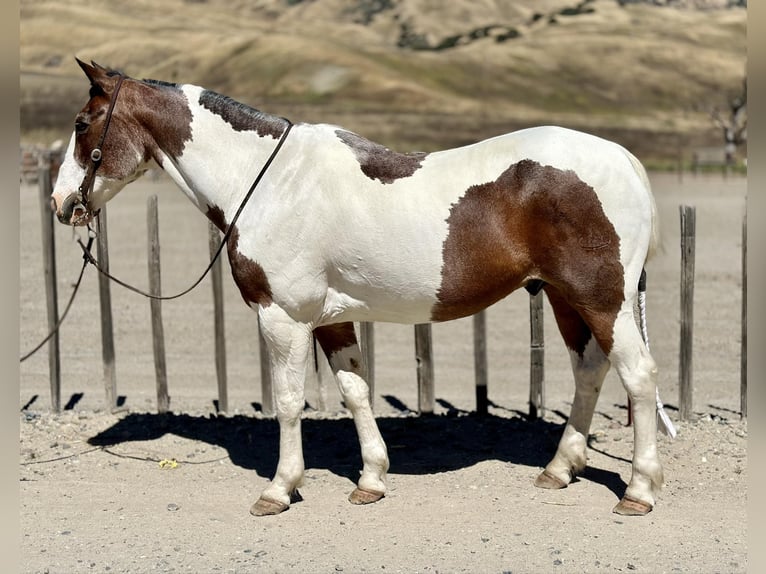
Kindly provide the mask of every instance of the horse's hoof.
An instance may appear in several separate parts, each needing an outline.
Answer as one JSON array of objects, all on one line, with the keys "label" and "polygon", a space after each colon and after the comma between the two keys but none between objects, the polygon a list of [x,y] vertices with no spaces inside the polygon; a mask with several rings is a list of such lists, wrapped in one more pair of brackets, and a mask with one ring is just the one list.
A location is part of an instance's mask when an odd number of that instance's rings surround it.
[{"label": "horse's hoof", "polygon": [[384,497],[384,493],[368,491],[357,487],[349,496],[349,500],[352,504],[359,505],[374,503]]},{"label": "horse's hoof", "polygon": [[652,505],[642,501],[629,497],[626,494],[614,508],[613,512],[621,515],[632,516],[643,516],[649,513],[653,509]]},{"label": "horse's hoof", "polygon": [[255,516],[260,516],[275,515],[285,511],[290,507],[288,505],[278,501],[267,499],[262,497],[253,504],[250,510],[250,513]]},{"label": "horse's hoof", "polygon": [[567,483],[545,470],[543,470],[535,480],[534,485],[539,488],[552,489],[562,489],[567,487]]}]

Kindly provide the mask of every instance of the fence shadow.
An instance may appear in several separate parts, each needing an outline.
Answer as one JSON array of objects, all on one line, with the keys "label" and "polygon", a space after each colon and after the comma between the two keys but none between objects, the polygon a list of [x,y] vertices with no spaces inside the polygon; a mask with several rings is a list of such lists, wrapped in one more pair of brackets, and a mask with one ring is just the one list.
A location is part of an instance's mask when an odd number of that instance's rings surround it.
[{"label": "fence shadow", "polygon": [[[466,415],[452,414],[445,415],[425,415],[417,417],[379,417],[377,422],[388,447],[392,473],[421,475],[463,469],[483,461],[496,460],[513,464],[542,468],[554,454],[564,424],[540,420],[530,421],[520,416],[511,417]],[[88,439],[90,445],[107,447],[127,442],[154,440],[169,434],[218,446],[226,450],[233,464],[256,471],[262,477],[273,477],[277,463],[279,429],[276,420],[239,415],[233,416],[195,416],[183,414],[130,413],[113,426]],[[355,482],[362,464],[356,431],[351,418],[329,419],[305,418],[302,423],[304,454],[306,468],[324,469]],[[588,468],[583,478],[606,486],[620,497],[626,486],[617,472]]]}]

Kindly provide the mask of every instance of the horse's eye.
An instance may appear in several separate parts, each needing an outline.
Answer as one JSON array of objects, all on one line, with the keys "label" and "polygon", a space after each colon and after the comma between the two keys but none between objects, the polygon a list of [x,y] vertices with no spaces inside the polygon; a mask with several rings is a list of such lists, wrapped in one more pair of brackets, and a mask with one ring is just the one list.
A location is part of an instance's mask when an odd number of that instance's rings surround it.
[{"label": "horse's eye", "polygon": [[75,131],[77,134],[81,134],[85,133],[88,129],[89,128],[89,124],[87,122],[83,121],[76,121],[75,126]]}]

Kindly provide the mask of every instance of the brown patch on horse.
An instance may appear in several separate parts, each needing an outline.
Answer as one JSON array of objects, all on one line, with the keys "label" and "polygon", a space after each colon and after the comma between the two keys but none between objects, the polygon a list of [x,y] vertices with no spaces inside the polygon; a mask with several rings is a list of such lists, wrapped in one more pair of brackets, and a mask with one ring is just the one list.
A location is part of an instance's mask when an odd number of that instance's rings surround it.
[{"label": "brown patch on horse", "polygon": [[199,99],[199,104],[220,117],[230,125],[236,131],[254,131],[260,136],[270,136],[276,139],[280,137],[286,128],[286,123],[284,119],[268,115],[228,97],[209,90],[203,90]]},{"label": "brown patch on horse", "polygon": [[[567,304],[578,312],[607,355],[612,347],[612,327],[623,298],[623,269],[619,259],[619,239],[613,226],[604,213],[596,192],[572,171],[564,171],[529,160],[523,160],[507,168],[495,181],[470,187],[461,199],[452,205],[448,219],[449,231],[443,245],[442,279],[431,317],[436,321],[448,320],[472,314],[496,302],[531,279],[540,279],[551,286]],[[582,346],[583,333],[572,327],[568,343],[576,350]]]},{"label": "brown patch on horse", "polygon": [[[272,292],[266,273],[260,264],[245,256],[238,251],[239,232],[235,225],[228,241],[227,247],[232,275],[246,303],[255,303],[262,306],[269,306],[272,301]],[[208,206],[207,217],[220,230],[225,233],[228,228],[223,211],[217,206]]]},{"label": "brown patch on horse", "polygon": [[352,321],[318,327],[313,330],[315,336],[327,358],[330,359],[333,354],[346,348],[357,344],[357,338]]},{"label": "brown patch on horse", "polygon": [[558,290],[547,284],[544,289],[554,313],[558,328],[567,347],[582,357],[587,344],[592,336],[591,330],[580,315],[562,296]]},{"label": "brown patch on horse", "polygon": [[395,180],[413,175],[420,167],[427,154],[423,152],[415,152],[406,154],[395,152],[378,143],[373,142],[354,133],[343,130],[336,130],[337,137],[353,151],[360,165],[362,172],[371,179],[377,179],[384,183],[393,183]]},{"label": "brown patch on horse", "polygon": [[[322,348],[327,359],[332,366],[332,358],[334,354],[357,344],[356,334],[353,323],[349,321],[342,323],[336,323],[333,325],[325,325],[314,329],[314,335]],[[354,371],[358,373],[361,365],[357,359],[350,357],[349,364]]]},{"label": "brown patch on horse", "polygon": [[[117,98],[108,132],[102,147],[102,159],[100,173],[116,179],[123,179],[131,175],[135,167],[135,157],[129,150],[137,148],[142,152],[144,161],[154,158],[161,165],[160,149],[173,158],[179,158],[183,153],[185,143],[191,139],[191,124],[192,116],[185,96],[176,85],[150,81],[141,81],[125,78]],[[117,72],[108,71],[91,88],[89,101],[76,117],[76,125],[88,125],[87,130],[76,134],[77,142],[75,157],[79,164],[84,166],[90,163],[90,153],[96,146],[102,131],[113,88],[106,84],[117,78]]]},{"label": "brown patch on horse", "polygon": [[[148,89],[142,89],[141,98],[145,105],[142,109],[143,116],[139,119],[146,125],[162,126],[157,128],[152,127],[151,131],[155,134],[155,140],[157,147],[176,160],[182,155],[186,142],[192,139],[191,125],[192,117],[187,98],[176,84],[153,81],[147,81],[143,83]],[[173,121],[168,121],[169,117]]]}]

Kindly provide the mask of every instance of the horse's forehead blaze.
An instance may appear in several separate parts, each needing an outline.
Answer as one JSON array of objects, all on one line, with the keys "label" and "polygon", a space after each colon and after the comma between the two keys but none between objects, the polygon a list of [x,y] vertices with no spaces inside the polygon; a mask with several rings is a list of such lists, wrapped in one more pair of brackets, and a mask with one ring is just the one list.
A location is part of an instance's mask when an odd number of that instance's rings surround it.
[{"label": "horse's forehead blaze", "polygon": [[422,152],[418,152],[406,154],[395,152],[381,145],[350,132],[343,130],[336,130],[336,136],[352,150],[359,164],[362,172],[371,179],[377,179],[383,183],[392,183],[398,179],[412,176],[420,167],[427,154]]},{"label": "horse's forehead blaze", "polygon": [[[265,271],[260,264],[244,255],[238,250],[239,232],[235,225],[233,229],[227,244],[232,275],[238,287],[245,302],[266,306],[270,305],[272,301],[272,290]],[[225,233],[228,227],[223,210],[216,206],[208,206],[207,216],[212,223]]]},{"label": "horse's forehead blaze", "polygon": [[623,269],[620,261],[619,238],[613,225],[604,212],[596,192],[573,172],[561,170],[529,160],[524,160],[510,166],[494,181],[472,186],[452,205],[448,219],[448,233],[442,248],[442,277],[432,315],[433,320],[447,320],[477,312],[497,301],[532,278],[539,278],[559,290],[568,303],[592,308],[598,316],[615,317],[623,299]]}]

